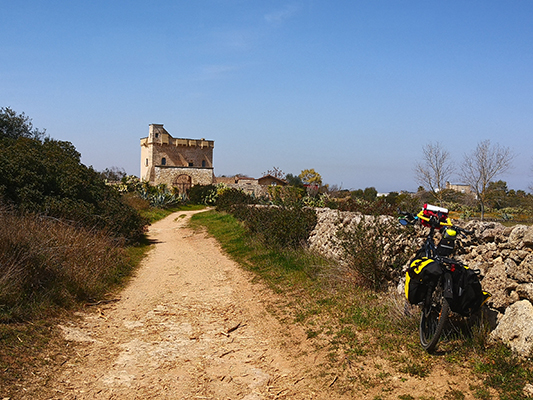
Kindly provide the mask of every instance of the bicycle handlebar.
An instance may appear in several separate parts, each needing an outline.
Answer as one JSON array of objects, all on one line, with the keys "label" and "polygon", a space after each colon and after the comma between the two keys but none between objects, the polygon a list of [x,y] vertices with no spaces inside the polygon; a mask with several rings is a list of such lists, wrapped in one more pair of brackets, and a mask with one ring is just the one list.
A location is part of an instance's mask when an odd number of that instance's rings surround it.
[{"label": "bicycle handlebar", "polygon": [[[400,222],[405,221],[406,223],[402,225],[413,225],[420,219],[420,214],[416,215],[412,213],[401,211],[399,208],[398,213],[406,218],[400,218]],[[450,223],[443,225],[439,222],[439,224],[434,227],[437,228],[442,228],[447,227],[452,229],[462,234],[466,237],[474,234],[474,232],[454,225]]]}]

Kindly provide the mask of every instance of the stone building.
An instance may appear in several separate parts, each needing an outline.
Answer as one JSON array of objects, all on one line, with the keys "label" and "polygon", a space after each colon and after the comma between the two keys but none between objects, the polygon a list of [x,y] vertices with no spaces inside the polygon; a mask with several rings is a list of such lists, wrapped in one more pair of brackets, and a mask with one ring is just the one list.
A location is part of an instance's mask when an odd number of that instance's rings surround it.
[{"label": "stone building", "polygon": [[464,184],[451,184],[450,182],[446,182],[446,189],[449,189],[457,191],[463,193],[470,194],[472,193],[472,189],[470,185]]},{"label": "stone building", "polygon": [[267,175],[257,179],[245,176],[221,177],[215,177],[215,184],[223,184],[232,188],[239,189],[248,194],[257,197],[269,196],[268,186],[285,186],[288,184],[285,180],[269,175]]},{"label": "stone building", "polygon": [[141,162],[140,179],[154,185],[163,184],[178,188],[182,193],[192,186],[197,184],[206,185],[214,183],[213,158],[214,140],[174,138],[164,129],[163,124],[150,124],[149,129],[149,136],[140,140],[141,150]]}]

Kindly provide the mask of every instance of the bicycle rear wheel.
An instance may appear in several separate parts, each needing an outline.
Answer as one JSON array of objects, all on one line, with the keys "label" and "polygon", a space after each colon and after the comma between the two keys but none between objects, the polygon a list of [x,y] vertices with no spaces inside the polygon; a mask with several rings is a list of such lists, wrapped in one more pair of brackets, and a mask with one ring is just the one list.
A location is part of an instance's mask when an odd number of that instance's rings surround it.
[{"label": "bicycle rear wheel", "polygon": [[433,296],[431,304],[427,307],[423,307],[421,315],[419,333],[420,331],[420,342],[423,348],[429,353],[431,353],[435,350],[445,325],[448,320],[450,309],[447,301],[442,295],[442,291],[435,290]]}]

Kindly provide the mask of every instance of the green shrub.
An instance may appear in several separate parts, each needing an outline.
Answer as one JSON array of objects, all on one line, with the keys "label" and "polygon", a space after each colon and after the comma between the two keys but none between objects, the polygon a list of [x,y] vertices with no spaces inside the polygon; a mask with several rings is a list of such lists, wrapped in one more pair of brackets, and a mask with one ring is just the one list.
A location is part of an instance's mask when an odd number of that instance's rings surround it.
[{"label": "green shrub", "polygon": [[383,289],[391,278],[391,267],[402,265],[406,261],[402,257],[403,252],[398,252],[395,243],[399,235],[400,227],[396,220],[382,216],[361,216],[359,220],[354,222],[350,225],[339,229],[336,236],[336,240],[343,250],[344,260],[349,268],[354,270],[360,283],[365,287],[377,290]]},{"label": "green shrub", "polygon": [[130,239],[138,239],[144,231],[146,221],[131,207],[123,203],[118,192],[113,187],[106,185],[100,174],[91,167],[84,166],[80,161],[81,156],[71,143],[46,138],[42,141],[23,137],[17,139],[5,138],[0,140],[0,198],[7,204],[22,212],[35,212],[58,218],[72,220],[85,227],[105,230],[117,236],[123,236]]},{"label": "green shrub", "polygon": [[356,197],[347,199],[345,201],[339,202],[339,207],[337,208],[341,211],[359,212],[365,215],[397,215],[397,206],[388,202],[381,198],[373,201],[369,201],[361,198]]},{"label": "green shrub", "polygon": [[216,203],[216,210],[221,211],[233,213],[236,209],[243,205],[253,204],[254,200],[252,196],[239,189],[231,188],[223,188],[218,195]]},{"label": "green shrub", "polygon": [[291,186],[268,186],[268,190],[269,196],[273,204],[280,205],[291,206],[295,206],[301,204],[302,200],[306,194],[305,188],[301,187]]},{"label": "green shrub", "polygon": [[306,242],[310,233],[315,227],[317,220],[316,214],[314,210],[309,208],[293,207],[265,206],[250,206],[239,208],[237,214],[238,218],[244,221],[246,226],[253,234],[258,235],[267,246],[284,248],[285,247],[296,248]]},{"label": "green shrub", "polygon": [[212,185],[195,185],[190,188],[188,192],[189,200],[191,203],[195,204],[210,205],[214,205],[217,199],[217,190],[216,186]]}]

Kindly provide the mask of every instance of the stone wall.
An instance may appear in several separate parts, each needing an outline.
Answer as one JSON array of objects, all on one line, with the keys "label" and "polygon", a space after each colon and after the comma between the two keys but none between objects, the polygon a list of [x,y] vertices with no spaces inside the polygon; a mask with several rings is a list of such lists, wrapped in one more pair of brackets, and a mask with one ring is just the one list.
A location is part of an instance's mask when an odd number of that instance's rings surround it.
[{"label": "stone wall", "polygon": [[[533,339],[533,227],[522,225],[506,227],[499,223],[474,221],[465,224],[458,221],[453,221],[458,225],[475,232],[473,236],[468,238],[461,238],[462,247],[457,248],[455,257],[472,267],[480,270],[483,289],[491,293],[488,305],[493,315],[495,328],[491,334],[491,340],[501,340],[518,353],[525,356],[532,355]],[[334,242],[333,238],[339,229],[360,221],[362,217],[359,213],[343,212],[327,209],[317,209],[317,224],[309,238],[309,247],[328,257],[342,260],[342,251]],[[398,247],[403,252],[413,243],[417,248],[422,244],[428,231],[426,228],[417,228],[412,236],[402,235],[396,239]],[[403,292],[403,285],[400,281],[399,286]]]},{"label": "stone wall", "polygon": [[182,167],[157,166],[154,168],[155,174],[155,181],[159,184],[165,184],[169,186],[173,186],[177,178],[183,175],[190,177],[192,185],[208,185],[213,183],[214,176],[213,175],[213,168]]},{"label": "stone wall", "polygon": [[[308,240],[309,248],[324,256],[338,260],[342,260],[342,250],[335,242],[334,237],[339,229],[348,227],[352,224],[358,224],[363,217],[360,213],[333,210],[328,208],[316,208],[317,219],[317,223],[314,229],[311,233]],[[393,218],[388,216],[379,217],[387,220]],[[373,217],[366,216],[364,218],[368,219]]]}]

